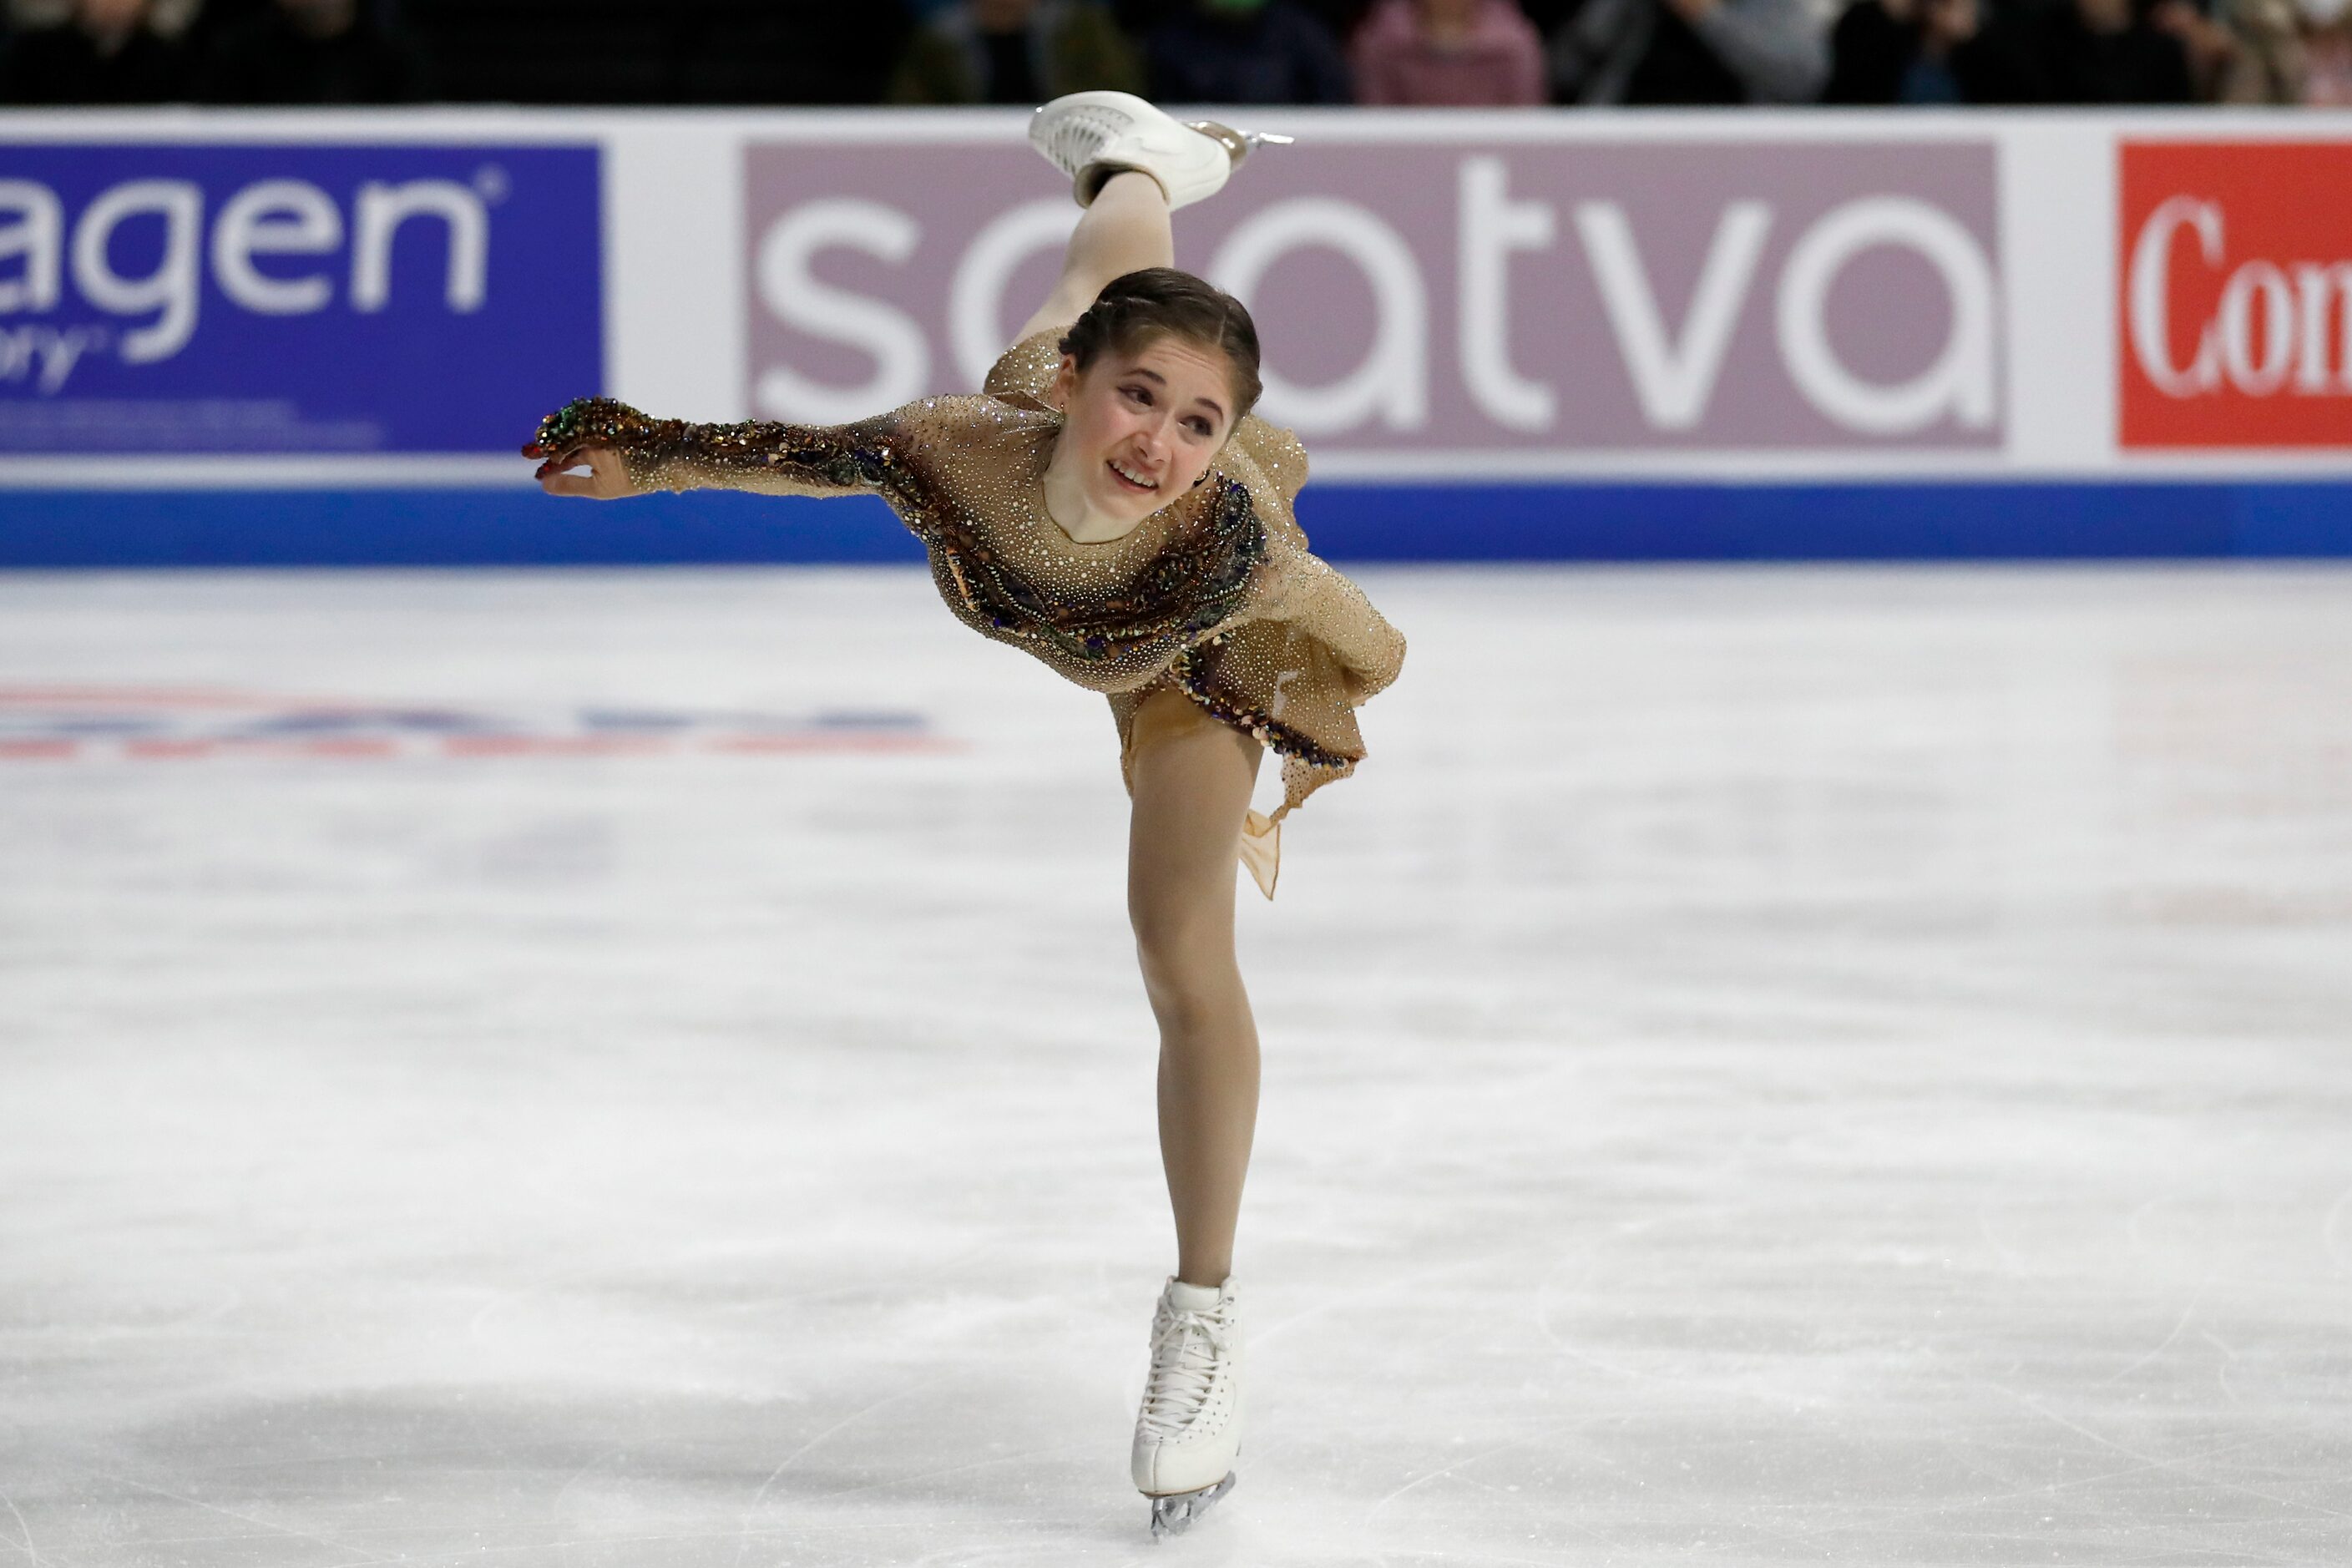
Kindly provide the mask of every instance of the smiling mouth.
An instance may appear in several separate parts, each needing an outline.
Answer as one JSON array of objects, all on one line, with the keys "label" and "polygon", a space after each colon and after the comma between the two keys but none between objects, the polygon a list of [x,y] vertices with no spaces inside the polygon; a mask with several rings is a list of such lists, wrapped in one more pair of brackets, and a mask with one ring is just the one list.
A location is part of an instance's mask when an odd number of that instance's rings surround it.
[{"label": "smiling mouth", "polygon": [[1120,466],[1116,460],[1106,460],[1106,466],[1125,488],[1146,493],[1156,491],[1159,487],[1155,481],[1150,481],[1130,473]]}]

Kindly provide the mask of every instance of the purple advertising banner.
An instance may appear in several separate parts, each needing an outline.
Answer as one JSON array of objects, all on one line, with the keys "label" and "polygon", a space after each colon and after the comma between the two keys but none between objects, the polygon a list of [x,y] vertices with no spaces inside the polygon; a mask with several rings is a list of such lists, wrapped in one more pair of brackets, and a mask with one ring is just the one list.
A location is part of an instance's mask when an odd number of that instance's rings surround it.
[{"label": "purple advertising banner", "polygon": [[[1317,438],[1317,453],[1392,459],[1651,449],[1780,452],[1993,449],[2003,439],[1996,161],[1990,141],[1801,142],[1678,139],[1646,142],[1307,145],[1261,152],[1219,195],[1177,215],[1178,259],[1250,303],[1266,351],[1266,416]],[[1045,295],[1076,211],[1059,179],[1021,145],[752,144],[746,156],[750,403],[764,417],[836,423],[930,393],[976,389],[990,360]]]},{"label": "purple advertising banner", "polygon": [[99,142],[0,143],[0,455],[510,454],[545,410],[604,382],[600,150],[594,145]]}]

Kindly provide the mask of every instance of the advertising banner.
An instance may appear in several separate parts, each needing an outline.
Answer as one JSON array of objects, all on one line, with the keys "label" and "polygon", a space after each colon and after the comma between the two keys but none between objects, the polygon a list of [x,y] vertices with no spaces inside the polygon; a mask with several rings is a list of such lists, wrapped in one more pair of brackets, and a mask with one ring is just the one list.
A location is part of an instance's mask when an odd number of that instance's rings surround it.
[{"label": "advertising banner", "polygon": [[[1317,453],[1430,470],[1508,455],[1704,448],[1769,452],[1997,450],[2005,433],[1997,157],[1990,139],[1795,143],[1728,135],[1652,144],[1627,142],[1304,145],[1262,154],[1214,200],[1181,215],[1178,258],[1250,303],[1266,351],[1265,416],[1315,440]],[[931,393],[975,389],[1020,321],[1042,300],[1077,211],[1023,145],[899,146],[796,141],[746,148],[744,255],[750,405],[761,417],[837,423]]]},{"label": "advertising banner", "polygon": [[[1174,214],[1175,260],[1249,302],[1265,347],[1263,414],[1305,437],[1315,474],[1298,506],[1318,547],[1354,560],[2352,554],[2352,113],[2207,110],[1557,112],[1278,109],[1250,119],[1297,142],[1258,150],[1219,193]],[[517,447],[565,399],[602,392],[664,418],[846,423],[929,395],[971,391],[1049,291],[1080,212],[1012,110],[672,112],[442,108],[304,112],[92,110],[0,116],[0,564],[904,560],[915,547],[879,505],[694,492],[591,510],[547,504]]]},{"label": "advertising banner", "polygon": [[604,383],[600,152],[594,145],[47,142],[0,145],[0,454],[506,453],[552,403]]},{"label": "advertising banner", "polygon": [[2121,441],[2126,448],[2352,448],[2352,143],[2287,142],[2126,142],[2120,148],[2119,199]]}]

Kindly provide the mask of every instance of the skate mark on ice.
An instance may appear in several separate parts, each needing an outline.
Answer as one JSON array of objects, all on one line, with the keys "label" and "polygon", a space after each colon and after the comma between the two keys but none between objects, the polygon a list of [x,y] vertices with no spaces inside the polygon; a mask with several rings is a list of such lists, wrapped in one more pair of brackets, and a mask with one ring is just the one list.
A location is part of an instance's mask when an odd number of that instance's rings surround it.
[{"label": "skate mark on ice", "polygon": [[1516,1251],[1507,1251],[1428,1268],[1391,1279],[1387,1283],[1369,1289],[1352,1289],[1339,1290],[1321,1301],[1300,1310],[1247,1335],[1246,1344],[1253,1349],[1296,1325],[1340,1310],[1370,1302],[1427,1281],[1516,1256]]},{"label": "skate mark on ice", "polygon": [[2333,1204],[2323,1219],[2321,1226],[2321,1237],[2325,1253],[2339,1276],[2352,1273],[2352,1257],[2348,1257],[2337,1233],[2348,1215],[2352,1215],[2352,1188],[2347,1188]]},{"label": "skate mark on ice", "polygon": [[36,1546],[27,1522],[10,1497],[5,1492],[0,1492],[0,1504],[5,1504],[10,1515],[15,1519],[17,1530],[23,1539],[22,1549],[27,1559],[31,1568],[41,1568],[43,1559]]},{"label": "skate mark on ice", "polygon": [[2008,1245],[1994,1231],[1988,1205],[1980,1204],[1976,1206],[1975,1215],[1979,1233],[1994,1252],[2003,1273],[2015,1277],[2022,1276],[2028,1272],[2024,1257]]},{"label": "skate mark on ice", "polygon": [[2160,1358],[2180,1338],[2201,1302],[2214,1275],[2208,1273],[2198,1284],[2169,1331],[2158,1343],[2127,1365],[2093,1386],[2105,1387],[2119,1382]]},{"label": "skate mark on ice", "polygon": [[[1591,1254],[1564,1257],[1547,1270],[1535,1286],[1530,1310],[1535,1327],[1561,1356],[1604,1373],[1631,1380],[1779,1404],[1780,1395],[1726,1380],[1672,1371],[1653,1370],[1605,1359],[1564,1336],[1553,1324],[1551,1295],[1555,1282],[1570,1268],[1594,1266]],[[1660,1225],[1711,1221],[1751,1212],[1754,1205],[1735,1205],[1684,1215],[1658,1216],[1624,1228],[1649,1229]]]},{"label": "skate mark on ice", "polygon": [[[479,1342],[485,1324],[499,1314],[518,1307],[530,1299],[573,1282],[603,1279],[673,1279],[712,1260],[738,1261],[737,1255],[701,1245],[656,1259],[640,1257],[625,1265],[607,1262],[558,1270],[511,1287],[491,1287],[491,1298],[478,1309],[469,1322],[468,1337]],[[682,1308],[704,1318],[725,1317],[784,1306],[827,1301],[887,1291],[903,1292],[953,1275],[990,1243],[975,1242],[957,1252],[904,1272],[873,1279],[706,1305],[693,1302]],[[576,1213],[601,1219],[602,1212],[583,1202],[576,1205]],[[554,1199],[567,1195],[557,1184],[537,1188]],[[780,1258],[789,1256],[789,1247],[771,1247],[768,1255]]]},{"label": "skate mark on ice", "polygon": [[752,1516],[772,1487],[792,1466],[827,1439],[880,1408],[952,1381],[954,1373],[945,1372],[893,1393],[885,1394],[856,1408],[808,1438],[772,1468],[743,1508],[736,1533],[739,1541],[735,1562],[740,1563],[752,1532]]},{"label": "skate mark on ice", "polygon": [[110,1472],[95,1471],[101,1479],[257,1527],[273,1534],[318,1542],[342,1552],[358,1554],[353,1561],[363,1565],[405,1561],[404,1554],[384,1555],[355,1543],[279,1524]]},{"label": "skate mark on ice", "polygon": [[2221,1352],[2225,1359],[2216,1367],[2216,1381],[2225,1397],[2233,1409],[2243,1409],[2243,1404],[2230,1382],[2229,1368],[2240,1358],[2235,1349],[2220,1339],[2210,1330],[2200,1330],[2200,1336]]},{"label": "skate mark on ice", "polygon": [[[1586,1430],[1601,1424],[1601,1418],[1592,1417],[1550,1426],[1524,1436],[1490,1446],[1417,1476],[1376,1500],[1361,1515],[1361,1522],[1368,1530],[1391,1503],[1421,1486],[1500,1454],[1549,1439],[1563,1433]],[[1593,1527],[1576,1521],[1567,1521],[1572,1528],[1602,1546],[1616,1547],[1622,1543]],[[1481,1552],[1481,1563],[1534,1561],[1495,1557]],[[1389,1562],[1391,1553],[1380,1552],[1381,1562]]]},{"label": "skate mark on ice", "polygon": [[560,1525],[560,1510],[564,1499],[576,1484],[592,1472],[614,1458],[625,1455],[629,1447],[625,1445],[594,1455],[573,1470],[550,1498],[545,1507],[551,1520]]},{"label": "skate mark on ice", "polygon": [[[780,1307],[884,1293],[905,1294],[958,1274],[975,1258],[997,1243],[992,1239],[976,1242],[902,1274],[884,1275],[871,1280],[855,1280],[842,1285],[807,1289],[709,1304],[692,1304],[688,1310],[707,1318],[727,1317]],[[780,1259],[791,1257],[790,1247],[770,1247],[768,1255]]]},{"label": "skate mark on ice", "polygon": [[2176,1474],[2196,1483],[2325,1517],[2352,1520],[2352,1512],[2272,1493],[2238,1482],[2227,1480],[2189,1468],[2206,1456],[2191,1456],[2182,1459],[2166,1459],[2143,1452],[2098,1433],[2052,1410],[2028,1395],[2009,1387],[1984,1380],[1976,1380],[1983,1387],[2004,1395],[2048,1421],[2100,1446],[2141,1462],[2152,1470]]},{"label": "skate mark on ice", "polygon": [[[824,1491],[796,1495],[780,1502],[776,1514],[805,1503],[823,1502],[1016,1462],[1092,1450],[1094,1444],[1069,1444],[992,1456],[986,1458]],[[783,1532],[782,1528],[763,1527],[732,1532],[754,1536]],[[797,1523],[791,1528],[803,1528]]]},{"label": "skate mark on ice", "polygon": [[[117,1340],[155,1339],[216,1323],[244,1303],[245,1292],[239,1288],[223,1283],[210,1287],[216,1292],[212,1304],[169,1320],[133,1323],[93,1322],[69,1328],[46,1329],[40,1331],[76,1344],[97,1344]],[[218,1386],[232,1390],[244,1385],[226,1379]]]},{"label": "skate mark on ice", "polygon": [[[1873,1505],[1865,1503],[1845,1503],[1841,1505],[1864,1516],[1832,1523],[1801,1527],[1781,1532],[1783,1539],[1797,1542],[1948,1515],[1958,1510],[1978,1510],[1987,1506],[2045,1498],[2158,1472],[2186,1473],[2180,1466],[2224,1457],[2254,1447],[2254,1438],[2236,1441],[2174,1461],[2149,1460],[2065,1481],[2021,1483],[2016,1478],[1987,1470],[1966,1453],[1954,1453],[1953,1458],[1971,1473],[2004,1483],[2010,1489],[1932,1503]],[[1956,1446],[1947,1440],[1948,1450]]]}]

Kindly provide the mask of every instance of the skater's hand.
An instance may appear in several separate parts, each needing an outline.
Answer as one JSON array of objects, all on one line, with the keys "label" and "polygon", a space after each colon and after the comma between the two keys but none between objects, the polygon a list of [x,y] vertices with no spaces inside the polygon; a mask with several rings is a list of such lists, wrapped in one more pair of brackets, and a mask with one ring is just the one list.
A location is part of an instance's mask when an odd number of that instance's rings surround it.
[{"label": "skater's hand", "polygon": [[[602,500],[617,499],[635,494],[618,451],[608,447],[583,446],[547,458],[534,473],[547,494],[562,496],[580,496]],[[584,476],[566,471],[583,467],[589,470]]]}]

